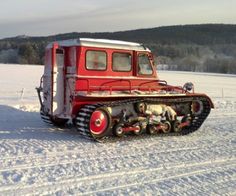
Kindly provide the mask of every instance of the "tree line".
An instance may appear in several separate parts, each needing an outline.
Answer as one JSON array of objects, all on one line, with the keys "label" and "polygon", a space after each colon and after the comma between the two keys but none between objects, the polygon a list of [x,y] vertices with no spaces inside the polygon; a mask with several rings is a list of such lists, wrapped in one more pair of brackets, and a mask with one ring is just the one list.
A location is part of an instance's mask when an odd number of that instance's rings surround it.
[{"label": "tree line", "polygon": [[73,39],[80,37],[112,39],[130,41],[143,43],[143,44],[151,49],[156,57],[156,61],[159,69],[187,71],[226,73],[236,74],[236,25],[216,24],[207,24],[203,25],[194,25],[174,26],[143,29],[128,31],[97,33],[70,33],[44,37],[33,37],[21,36],[10,38],[0,40],[0,63],[38,64],[44,64],[44,52],[46,45],[50,42],[58,40]]}]

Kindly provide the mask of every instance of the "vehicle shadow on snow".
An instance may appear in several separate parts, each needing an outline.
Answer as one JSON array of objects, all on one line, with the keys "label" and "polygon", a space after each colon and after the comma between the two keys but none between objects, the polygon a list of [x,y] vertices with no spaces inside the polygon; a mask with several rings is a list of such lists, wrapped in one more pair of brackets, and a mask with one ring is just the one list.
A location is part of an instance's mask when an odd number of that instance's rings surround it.
[{"label": "vehicle shadow on snow", "polygon": [[80,142],[93,142],[81,137],[75,128],[59,128],[49,124],[44,123],[41,118],[39,112],[31,112],[25,111],[9,106],[4,105],[0,105],[0,139],[27,139],[50,140],[62,140],[66,141],[68,140]]},{"label": "vehicle shadow on snow", "polygon": [[[40,116],[39,112],[33,112],[25,111],[9,106],[4,105],[0,105],[0,139],[28,139],[26,140],[34,139],[38,140],[59,141],[67,141],[83,143],[94,143],[94,141],[87,139],[82,136],[76,131],[75,127],[67,127],[59,128],[49,124],[44,123]],[[142,134],[142,136],[136,136],[132,134],[124,136],[121,140],[124,141],[131,141],[140,140],[151,137],[164,137],[158,134],[151,136],[147,134]],[[111,137],[110,140],[105,142],[106,143],[115,142],[119,139]]]},{"label": "vehicle shadow on snow", "polygon": [[[16,140],[22,139],[31,140],[31,139],[47,141],[68,141],[85,144],[91,143],[96,145],[98,143],[91,140],[87,139],[82,136],[76,131],[75,127],[67,127],[59,128],[49,124],[43,122],[40,116],[39,112],[33,112],[25,111],[9,106],[4,105],[0,105],[0,139],[18,139]],[[136,136],[131,134],[125,136],[120,140],[125,141],[132,141],[141,140],[150,136],[144,133],[142,136]],[[116,142],[119,138],[113,137],[109,140],[104,143],[111,143]]]}]

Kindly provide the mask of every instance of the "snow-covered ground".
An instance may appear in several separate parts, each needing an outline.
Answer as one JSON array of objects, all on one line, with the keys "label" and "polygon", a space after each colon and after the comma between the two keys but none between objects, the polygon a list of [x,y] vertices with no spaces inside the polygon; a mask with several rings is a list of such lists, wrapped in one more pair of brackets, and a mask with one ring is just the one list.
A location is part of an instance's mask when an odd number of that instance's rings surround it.
[{"label": "snow-covered ground", "polygon": [[216,106],[200,130],[190,135],[179,137],[142,137],[138,139],[123,140],[119,142],[103,143],[97,143],[81,138],[74,129],[60,129],[44,124],[41,120],[38,112],[39,106],[35,89],[39,82],[44,67],[38,66],[0,65],[0,195],[104,195],[118,195],[136,194],[147,195],[236,195],[236,76],[180,72],[159,72],[160,79],[166,79],[170,84],[181,85],[188,81],[195,82],[195,91],[207,93],[213,100]]}]

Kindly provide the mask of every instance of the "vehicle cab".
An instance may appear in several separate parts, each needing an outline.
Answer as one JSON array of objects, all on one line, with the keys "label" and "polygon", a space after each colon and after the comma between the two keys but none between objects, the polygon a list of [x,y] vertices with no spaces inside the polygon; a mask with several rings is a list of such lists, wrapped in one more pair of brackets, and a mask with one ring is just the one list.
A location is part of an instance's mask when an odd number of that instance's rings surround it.
[{"label": "vehicle cab", "polygon": [[66,116],[76,112],[82,103],[87,102],[95,102],[105,100],[109,97],[113,97],[134,96],[134,91],[150,91],[154,83],[157,79],[156,71],[151,51],[143,45],[138,43],[112,40],[98,39],[91,39],[79,38],[79,39],[60,41],[49,44],[46,49],[45,62],[45,69],[43,77],[44,104],[48,113],[61,116],[60,115]]}]

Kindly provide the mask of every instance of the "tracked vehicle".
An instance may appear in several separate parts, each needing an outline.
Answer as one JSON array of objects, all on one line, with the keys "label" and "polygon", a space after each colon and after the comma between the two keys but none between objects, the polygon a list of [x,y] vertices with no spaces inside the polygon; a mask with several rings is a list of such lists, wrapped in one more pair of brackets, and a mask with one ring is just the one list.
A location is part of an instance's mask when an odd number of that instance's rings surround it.
[{"label": "tracked vehicle", "polygon": [[133,134],[135,135],[148,134],[184,135],[195,131],[201,126],[213,107],[213,103],[207,95],[194,92],[194,85],[190,82],[186,83],[183,87],[170,85],[165,81],[158,78],[153,56],[150,50],[141,44],[129,42],[98,39],[79,39],[60,41],[49,44],[46,49],[44,73],[40,81],[40,86],[36,88],[38,93],[41,109],[40,113],[43,120],[48,123],[58,126],[62,126],[71,121],[82,136],[100,141],[106,138],[120,137]]}]

